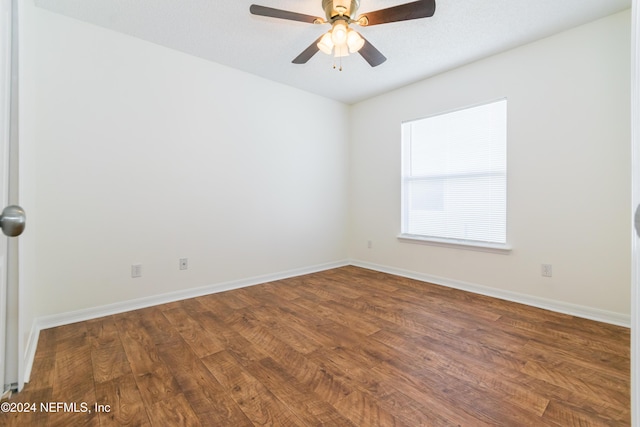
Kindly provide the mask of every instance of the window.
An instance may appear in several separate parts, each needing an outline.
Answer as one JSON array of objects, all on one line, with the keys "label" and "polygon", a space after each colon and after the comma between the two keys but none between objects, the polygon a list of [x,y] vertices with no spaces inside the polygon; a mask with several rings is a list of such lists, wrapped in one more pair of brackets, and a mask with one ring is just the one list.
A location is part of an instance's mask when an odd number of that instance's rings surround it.
[{"label": "window", "polygon": [[402,123],[402,223],[401,238],[508,250],[506,238],[506,167],[507,99],[409,122]]}]

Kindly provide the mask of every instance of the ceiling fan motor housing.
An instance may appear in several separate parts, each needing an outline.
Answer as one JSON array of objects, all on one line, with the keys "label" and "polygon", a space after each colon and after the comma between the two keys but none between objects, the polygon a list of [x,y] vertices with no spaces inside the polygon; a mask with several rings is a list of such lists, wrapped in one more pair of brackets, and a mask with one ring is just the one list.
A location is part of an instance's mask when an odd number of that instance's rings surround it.
[{"label": "ceiling fan motor housing", "polygon": [[324,10],[326,14],[327,21],[331,22],[333,20],[337,17],[342,16],[353,19],[359,7],[360,0],[323,0],[322,5]]}]

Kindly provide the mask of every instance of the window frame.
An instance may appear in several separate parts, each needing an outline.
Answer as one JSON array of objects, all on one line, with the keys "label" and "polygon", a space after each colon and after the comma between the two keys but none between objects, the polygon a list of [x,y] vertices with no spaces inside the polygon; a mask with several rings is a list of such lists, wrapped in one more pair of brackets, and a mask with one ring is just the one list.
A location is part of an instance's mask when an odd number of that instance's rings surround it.
[{"label": "window frame", "polygon": [[406,145],[404,133],[403,129],[406,124],[467,110],[503,101],[509,101],[506,97],[503,97],[485,102],[471,105],[405,121],[401,122],[401,169],[400,184],[401,188],[400,211],[400,232],[397,237],[399,241],[407,243],[414,243],[430,245],[442,247],[464,249],[503,254],[507,254],[511,252],[513,248],[509,242],[508,211],[508,174],[507,170],[508,162],[508,111],[507,109],[505,120],[507,138],[505,145],[505,243],[498,243],[443,237],[419,235],[402,232],[406,223],[408,213],[405,208],[406,194],[407,189],[405,187],[410,180],[405,178]]}]

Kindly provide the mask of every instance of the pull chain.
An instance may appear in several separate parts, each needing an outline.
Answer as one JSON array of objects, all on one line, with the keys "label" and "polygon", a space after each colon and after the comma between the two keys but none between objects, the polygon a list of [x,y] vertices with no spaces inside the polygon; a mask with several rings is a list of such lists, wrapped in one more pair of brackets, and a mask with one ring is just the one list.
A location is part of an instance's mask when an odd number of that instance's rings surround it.
[{"label": "pull chain", "polygon": [[[338,70],[341,71],[343,70],[342,63],[342,57],[340,57],[339,62],[339,66]],[[334,57],[333,69],[336,69],[337,67],[335,62],[335,58]]]}]

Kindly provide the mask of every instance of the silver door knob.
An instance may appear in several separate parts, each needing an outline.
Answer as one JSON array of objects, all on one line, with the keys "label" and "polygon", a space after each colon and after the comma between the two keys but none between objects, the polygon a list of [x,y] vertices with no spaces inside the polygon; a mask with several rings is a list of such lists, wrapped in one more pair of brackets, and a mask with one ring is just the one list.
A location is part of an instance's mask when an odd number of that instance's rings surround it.
[{"label": "silver door knob", "polygon": [[0,215],[0,227],[5,235],[12,237],[19,236],[24,231],[26,220],[26,215],[24,210],[20,206],[14,205],[6,206]]}]

